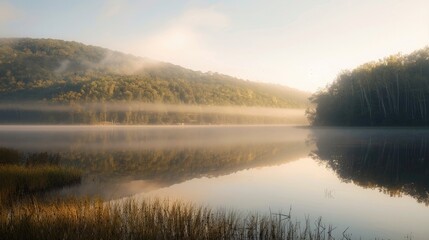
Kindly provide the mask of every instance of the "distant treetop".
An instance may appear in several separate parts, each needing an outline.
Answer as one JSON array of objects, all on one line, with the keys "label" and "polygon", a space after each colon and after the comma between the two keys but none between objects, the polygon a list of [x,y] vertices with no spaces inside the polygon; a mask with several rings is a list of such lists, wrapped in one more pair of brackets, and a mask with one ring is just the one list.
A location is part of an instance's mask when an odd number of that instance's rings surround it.
[{"label": "distant treetop", "polygon": [[342,72],[332,84],[325,89],[314,94],[310,99],[312,103],[312,108],[308,110],[308,116],[313,125],[333,126],[429,126],[429,46],[408,55],[397,54],[375,62],[367,63],[353,70]]}]

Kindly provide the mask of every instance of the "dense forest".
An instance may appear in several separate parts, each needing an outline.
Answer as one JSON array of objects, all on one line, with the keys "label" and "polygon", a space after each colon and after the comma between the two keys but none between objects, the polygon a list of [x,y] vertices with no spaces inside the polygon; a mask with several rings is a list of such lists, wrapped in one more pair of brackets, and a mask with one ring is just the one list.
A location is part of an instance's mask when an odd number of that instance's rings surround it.
[{"label": "dense forest", "polygon": [[314,108],[308,111],[308,116],[313,125],[366,126],[427,126],[429,122],[429,46],[408,55],[397,54],[375,62],[367,63],[351,71],[342,72],[333,83],[325,89],[314,94],[311,98]]},{"label": "dense forest", "polygon": [[133,56],[98,47],[90,46],[75,42],[47,39],[0,39],[0,103],[42,102],[48,104],[62,104],[74,107],[76,111],[64,113],[41,111],[29,111],[9,109],[0,109],[0,122],[7,123],[13,122],[26,123],[86,123],[109,122],[133,124],[194,123],[204,119],[203,123],[231,123],[252,122],[263,123],[267,121],[278,123],[282,121],[252,118],[247,120],[226,117],[222,115],[198,117],[191,113],[175,113],[173,119],[168,119],[171,113],[129,112],[82,111],[81,103],[125,103],[132,102],[221,106],[255,106],[281,108],[305,108],[308,101],[308,93],[278,85],[258,83],[239,79],[216,73],[204,73],[190,70],[171,64]]}]

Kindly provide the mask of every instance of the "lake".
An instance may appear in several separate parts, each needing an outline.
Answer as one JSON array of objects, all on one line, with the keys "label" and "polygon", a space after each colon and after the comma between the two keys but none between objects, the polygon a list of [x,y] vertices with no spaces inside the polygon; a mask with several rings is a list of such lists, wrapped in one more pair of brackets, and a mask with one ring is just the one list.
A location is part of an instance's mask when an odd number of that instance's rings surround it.
[{"label": "lake", "polygon": [[62,165],[81,169],[85,173],[82,184],[53,192],[54,195],[97,196],[107,200],[114,200],[131,197],[136,199],[159,197],[188,201],[217,208],[265,213],[274,212],[292,213],[293,217],[300,221],[314,221],[319,217],[336,227],[335,232],[340,236],[345,229],[353,238],[414,239],[427,239],[429,232],[427,225],[429,218],[429,128],[311,128],[296,126],[123,126],[27,126],[3,125],[0,129],[0,146],[14,148],[28,153],[41,152],[60,153]]}]

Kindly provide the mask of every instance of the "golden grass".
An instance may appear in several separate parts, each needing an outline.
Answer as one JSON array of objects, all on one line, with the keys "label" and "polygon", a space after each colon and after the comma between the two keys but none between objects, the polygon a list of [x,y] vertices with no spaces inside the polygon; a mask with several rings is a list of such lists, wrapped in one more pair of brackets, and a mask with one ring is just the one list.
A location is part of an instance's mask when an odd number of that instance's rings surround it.
[{"label": "golden grass", "polygon": [[301,226],[298,222],[291,221],[290,215],[273,214],[264,216],[255,214],[244,216],[238,213],[219,210],[215,212],[209,208],[197,206],[181,202],[164,201],[155,199],[142,201],[128,200],[120,202],[105,202],[93,200],[73,200],[44,203],[33,201],[18,204],[11,207],[0,209],[0,236],[6,239],[43,239],[47,240],[54,239],[292,239],[316,239],[320,240],[333,239],[332,234],[333,228],[329,226],[324,226],[319,219],[314,225],[307,220],[305,224]]},{"label": "golden grass", "polygon": [[111,202],[89,199],[57,199],[53,200],[43,195],[46,191],[81,182],[81,173],[76,170],[58,167],[59,156],[46,153],[32,154],[25,158],[15,150],[0,149],[0,155],[5,157],[0,163],[0,239],[41,239],[45,240],[70,239],[169,239],[251,239],[328,240],[332,239],[333,227],[323,225],[319,218],[313,226],[308,220],[302,225],[298,222],[291,221],[290,215],[274,214],[267,215],[251,214],[245,215],[232,211],[213,210],[209,208],[181,202],[155,199],[138,201],[134,200],[126,200]]},{"label": "golden grass", "polygon": [[45,165],[28,167],[17,165],[0,165],[0,204],[5,204],[9,202],[31,194],[41,193],[68,185],[80,183],[81,179],[81,174],[78,170],[70,169],[66,169],[56,166]]}]

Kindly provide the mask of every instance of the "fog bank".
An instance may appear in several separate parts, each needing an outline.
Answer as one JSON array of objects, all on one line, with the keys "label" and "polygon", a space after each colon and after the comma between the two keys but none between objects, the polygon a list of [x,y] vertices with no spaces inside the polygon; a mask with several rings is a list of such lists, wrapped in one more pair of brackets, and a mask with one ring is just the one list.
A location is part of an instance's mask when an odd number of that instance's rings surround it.
[{"label": "fog bank", "polygon": [[63,104],[37,103],[22,102],[20,103],[4,103],[0,104],[0,110],[32,111],[45,112],[70,112],[74,111],[85,112],[147,112],[152,113],[180,113],[203,114],[218,114],[227,115],[250,116],[270,117],[291,119],[291,120],[307,123],[307,120],[305,116],[305,109],[293,109],[277,108],[259,107],[237,106],[210,106],[196,105],[174,104],[148,103],[134,102],[120,103],[122,102],[100,103],[72,103],[67,105]]}]

